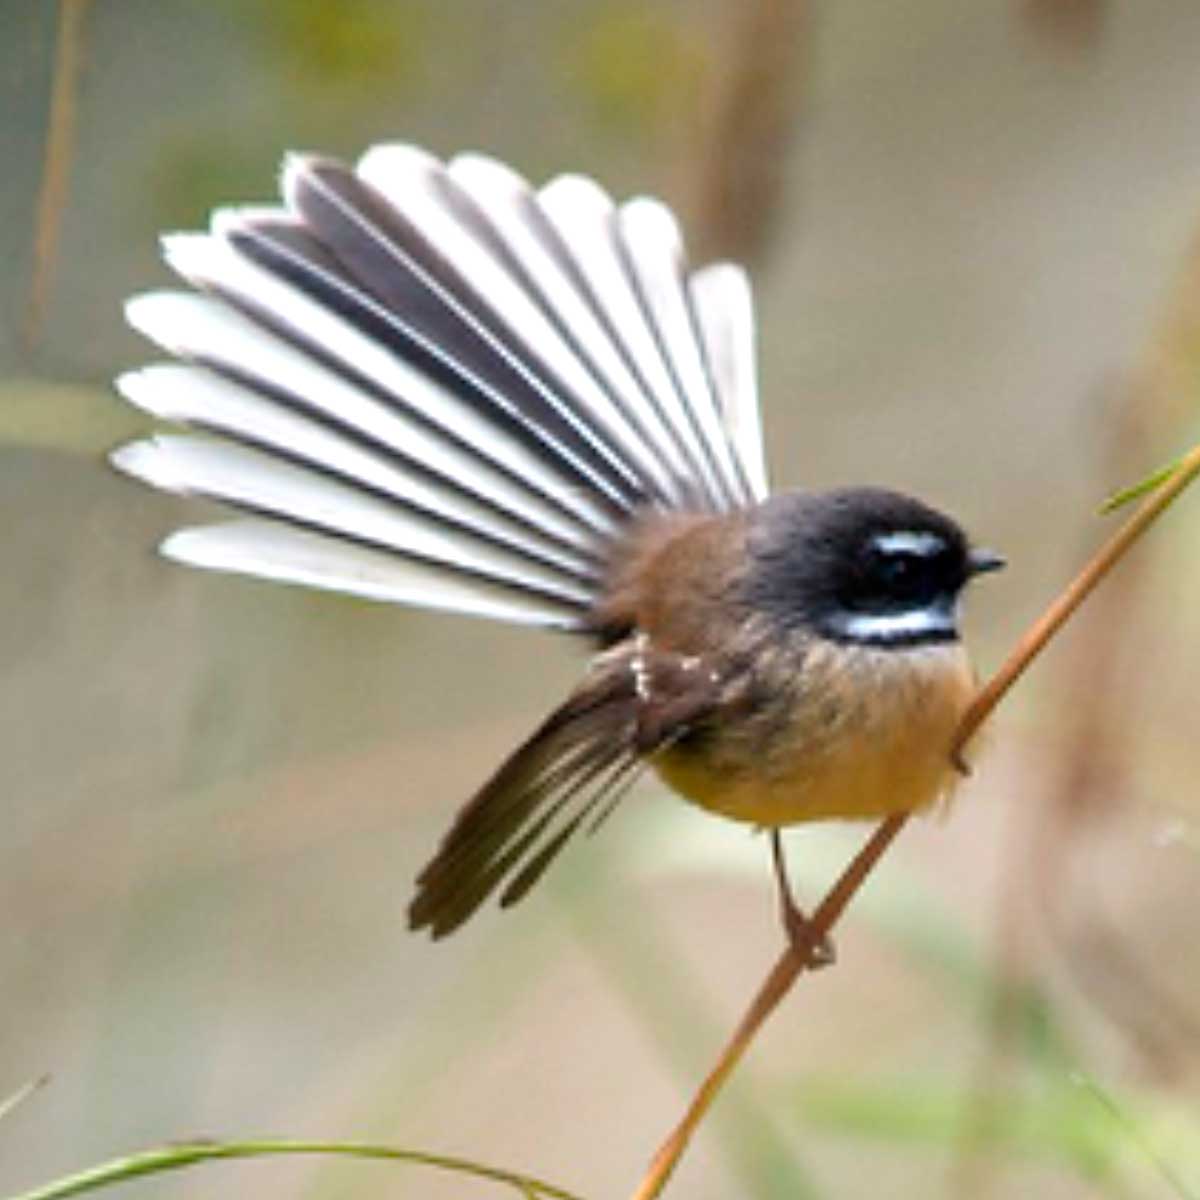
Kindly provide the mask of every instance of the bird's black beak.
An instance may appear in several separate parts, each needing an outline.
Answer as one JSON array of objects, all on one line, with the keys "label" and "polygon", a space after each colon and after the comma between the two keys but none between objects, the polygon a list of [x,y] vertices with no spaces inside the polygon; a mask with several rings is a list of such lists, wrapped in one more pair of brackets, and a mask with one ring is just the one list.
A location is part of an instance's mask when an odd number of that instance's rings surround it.
[{"label": "bird's black beak", "polygon": [[983,574],[999,570],[1006,566],[1006,558],[993,551],[982,548],[972,548],[968,554],[968,569],[971,576]]}]

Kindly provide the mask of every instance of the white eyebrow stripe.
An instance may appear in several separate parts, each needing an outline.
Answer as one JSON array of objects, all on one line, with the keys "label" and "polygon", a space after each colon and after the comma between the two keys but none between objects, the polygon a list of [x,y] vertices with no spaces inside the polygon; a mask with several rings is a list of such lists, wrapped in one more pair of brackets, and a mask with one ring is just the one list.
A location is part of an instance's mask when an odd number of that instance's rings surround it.
[{"label": "white eyebrow stripe", "polygon": [[946,540],[942,535],[928,531],[897,530],[875,535],[871,540],[873,546],[884,554],[913,554],[924,557],[932,557],[946,548]]}]

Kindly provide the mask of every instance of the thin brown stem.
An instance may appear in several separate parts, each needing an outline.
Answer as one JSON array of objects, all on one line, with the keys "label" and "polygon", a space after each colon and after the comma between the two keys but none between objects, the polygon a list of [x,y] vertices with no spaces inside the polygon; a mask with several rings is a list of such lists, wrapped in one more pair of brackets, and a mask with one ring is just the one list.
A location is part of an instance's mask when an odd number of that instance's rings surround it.
[{"label": "thin brown stem", "polygon": [[[777,960],[708,1077],[702,1083],[683,1118],[661,1146],[631,1200],[653,1200],[660,1195],[695,1131],[725,1082],[743,1056],[759,1030],[807,966],[819,939],[828,935],[857,891],[907,821],[907,814],[897,814],[882,821],[814,913],[803,938],[791,946]],[[1184,457],[1176,471],[1143,502],[1131,518],[1110,538],[1022,638],[995,676],[979,691],[965,715],[950,749],[952,761],[960,761],[962,749],[1021,675],[1085,599],[1200,471],[1200,444]]]},{"label": "thin brown stem", "polygon": [[751,1044],[759,1029],[810,963],[819,943],[826,938],[881,856],[906,822],[906,815],[896,815],[883,821],[851,862],[817,909],[803,931],[803,936],[788,947],[775,963],[750,1007],[722,1052],[716,1064],[697,1092],[683,1119],[662,1145],[634,1195],[632,1200],[652,1200],[659,1196],[690,1140],[726,1080]]},{"label": "thin brown stem", "polygon": [[26,349],[32,349],[39,339],[49,301],[57,261],[62,218],[66,203],[70,167],[75,137],[77,96],[83,58],[85,20],[91,0],[59,0],[53,83],[33,241],[33,269],[24,322],[23,337]]}]

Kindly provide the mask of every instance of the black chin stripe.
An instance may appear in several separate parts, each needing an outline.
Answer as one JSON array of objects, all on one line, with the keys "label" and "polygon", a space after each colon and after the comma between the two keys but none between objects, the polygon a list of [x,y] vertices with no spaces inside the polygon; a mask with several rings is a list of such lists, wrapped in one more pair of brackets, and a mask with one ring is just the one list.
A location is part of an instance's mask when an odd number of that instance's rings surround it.
[{"label": "black chin stripe", "polygon": [[842,629],[833,629],[828,632],[832,640],[847,644],[899,650],[924,646],[945,645],[959,640],[958,631],[952,627],[941,630],[934,629],[919,631],[866,634],[854,634]]}]

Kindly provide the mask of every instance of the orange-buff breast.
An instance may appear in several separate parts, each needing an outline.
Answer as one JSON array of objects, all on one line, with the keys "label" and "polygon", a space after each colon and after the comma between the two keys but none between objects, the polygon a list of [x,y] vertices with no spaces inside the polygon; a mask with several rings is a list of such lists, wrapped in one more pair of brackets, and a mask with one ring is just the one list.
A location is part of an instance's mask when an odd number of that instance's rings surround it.
[{"label": "orange-buff breast", "polygon": [[810,646],[802,668],[791,681],[772,680],[775,696],[767,712],[717,722],[702,740],[669,748],[654,758],[656,769],[669,786],[701,807],[738,820],[771,827],[829,818],[867,819],[927,808],[949,793],[958,775],[949,758],[953,737],[976,687],[964,648],[957,642],[904,650],[817,642]]}]

